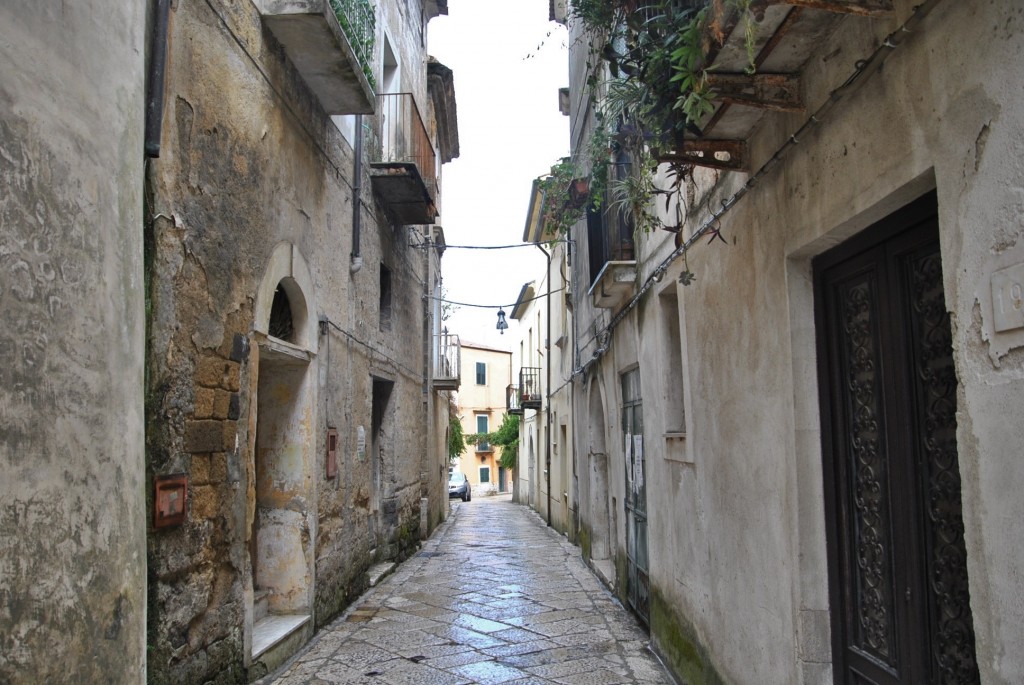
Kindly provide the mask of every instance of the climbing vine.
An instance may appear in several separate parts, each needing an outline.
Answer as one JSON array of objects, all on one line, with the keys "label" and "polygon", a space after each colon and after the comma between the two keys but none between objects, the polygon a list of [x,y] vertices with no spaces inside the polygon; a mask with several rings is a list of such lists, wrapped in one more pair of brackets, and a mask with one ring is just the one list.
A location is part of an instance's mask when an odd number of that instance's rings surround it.
[{"label": "climbing vine", "polygon": [[[709,84],[705,36],[717,35],[719,40],[725,16],[738,11],[748,58],[747,73],[754,72],[755,24],[749,0],[571,0],[569,17],[582,23],[589,56],[587,86],[595,100],[595,124],[587,146],[580,159],[561,159],[541,185],[545,192],[545,221],[562,234],[580,220],[587,208],[598,210],[603,203],[629,217],[638,233],[663,227],[678,231],[680,225],[664,226],[652,212],[652,200],[663,198],[666,207],[693,169],[688,164],[675,164],[669,169],[667,189],[654,185],[658,150],[673,150],[686,132],[700,135],[699,122],[713,111],[716,94]],[[582,179],[589,190],[585,202],[573,201],[572,191]]]},{"label": "climbing vine", "polygon": [[501,424],[496,431],[488,433],[477,433],[465,435],[465,439],[468,444],[486,443],[496,445],[500,448],[499,466],[508,469],[516,469],[518,453],[520,426],[519,416],[514,414],[505,414]]}]

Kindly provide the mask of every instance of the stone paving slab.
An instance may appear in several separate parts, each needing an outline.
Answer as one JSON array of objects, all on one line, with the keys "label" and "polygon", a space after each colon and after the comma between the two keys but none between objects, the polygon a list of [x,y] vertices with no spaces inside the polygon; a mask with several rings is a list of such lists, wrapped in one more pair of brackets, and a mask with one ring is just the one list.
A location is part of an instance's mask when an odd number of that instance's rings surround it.
[{"label": "stone paving slab", "polygon": [[262,681],[279,685],[588,685],[673,684],[672,680],[648,648],[647,635],[579,558],[579,550],[546,526],[535,513],[503,496],[452,503],[452,514],[418,552],[357,601],[279,673]]}]

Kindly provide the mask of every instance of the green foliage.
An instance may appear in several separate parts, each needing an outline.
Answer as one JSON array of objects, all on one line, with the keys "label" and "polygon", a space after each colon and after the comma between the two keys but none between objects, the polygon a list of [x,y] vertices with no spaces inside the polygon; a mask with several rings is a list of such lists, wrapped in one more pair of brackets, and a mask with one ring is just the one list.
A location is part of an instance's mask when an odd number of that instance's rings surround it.
[{"label": "green foliage", "polygon": [[461,454],[465,452],[466,448],[466,442],[462,426],[457,416],[450,413],[449,420],[448,443],[448,451],[450,463],[458,460]]},{"label": "green foliage", "polygon": [[[691,174],[692,166],[680,163],[670,169],[671,188],[660,189],[653,182],[658,150],[674,150],[685,133],[701,135],[698,124],[714,111],[715,92],[709,86],[705,39],[720,28],[727,12],[739,12],[748,59],[747,73],[754,73],[755,24],[750,0],[726,0],[722,3],[681,0],[571,0],[570,17],[583,23],[590,54],[587,84],[595,103],[595,124],[582,159],[561,159],[541,184],[546,192],[544,209],[547,226],[564,234],[582,218],[587,208],[599,209],[604,202],[631,220],[636,231],[647,232],[662,226],[651,210],[658,197],[664,198],[667,208],[682,182]],[[567,196],[572,181],[586,178],[590,191],[585,203],[572,203]],[[679,230],[683,218],[679,216],[670,230]],[[612,165],[612,159],[629,161]]]},{"label": "green foliage", "polygon": [[543,206],[543,215],[546,226],[550,229],[562,234],[567,233],[577,221],[581,219],[585,210],[585,204],[574,205],[570,200],[570,186],[578,180],[585,180],[583,172],[573,163],[571,158],[565,157],[551,167],[551,173],[539,181],[540,190],[544,193]]},{"label": "green foliage", "polygon": [[500,447],[499,465],[504,468],[511,469],[516,468],[518,453],[520,420],[518,415],[510,414],[505,414],[499,427],[495,432],[467,434],[464,441],[469,444],[476,444],[482,442]]},{"label": "green foliage", "polygon": [[501,449],[499,465],[507,469],[516,469],[520,434],[520,420],[518,415],[506,414],[500,426],[491,439],[492,444],[498,445]]},{"label": "green foliage", "polygon": [[373,56],[375,41],[375,9],[369,0],[329,0],[330,5],[360,64],[361,68],[371,87],[375,92],[377,87],[373,71]]}]

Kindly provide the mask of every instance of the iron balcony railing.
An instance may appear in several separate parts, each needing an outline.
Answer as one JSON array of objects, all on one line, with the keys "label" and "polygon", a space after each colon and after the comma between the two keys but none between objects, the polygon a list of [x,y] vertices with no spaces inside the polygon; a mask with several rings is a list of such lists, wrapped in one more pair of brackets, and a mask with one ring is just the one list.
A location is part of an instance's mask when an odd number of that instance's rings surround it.
[{"label": "iron balcony railing", "polygon": [[523,408],[530,408],[537,409],[541,408],[542,404],[541,373],[542,369],[538,367],[522,367],[519,376],[519,384],[520,406]]},{"label": "iron balcony railing", "polygon": [[360,67],[372,89],[376,92],[376,84],[373,72],[373,59],[376,31],[375,10],[370,0],[329,0],[331,7],[359,62]]},{"label": "iron balcony railing", "polygon": [[374,162],[391,163],[414,163],[432,199],[437,199],[437,185],[436,154],[412,93],[395,93],[393,94],[378,94],[378,111],[377,115],[379,135],[376,146]]},{"label": "iron balcony railing", "polygon": [[443,390],[458,389],[461,383],[461,347],[458,335],[443,332],[434,336],[434,347],[433,372],[434,388]]},{"label": "iron balcony railing", "polygon": [[506,410],[508,414],[522,415],[523,411],[519,390],[519,386],[515,385],[509,385],[506,389]]}]

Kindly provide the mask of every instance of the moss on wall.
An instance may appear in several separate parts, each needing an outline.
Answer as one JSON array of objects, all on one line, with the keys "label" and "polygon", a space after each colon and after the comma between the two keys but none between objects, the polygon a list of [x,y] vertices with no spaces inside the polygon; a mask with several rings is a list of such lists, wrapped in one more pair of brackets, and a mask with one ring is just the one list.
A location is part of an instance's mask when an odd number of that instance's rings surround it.
[{"label": "moss on wall", "polygon": [[580,548],[584,559],[592,559],[592,553],[591,532],[589,527],[585,525],[581,525],[578,532],[576,542]]},{"label": "moss on wall", "polygon": [[623,604],[627,604],[626,588],[626,584],[623,579],[628,577],[628,561],[625,551],[619,550],[615,553],[616,582],[614,592]]},{"label": "moss on wall", "polygon": [[724,685],[725,682],[715,669],[705,649],[700,643],[690,622],[677,611],[661,594],[657,587],[652,584],[650,588],[650,622],[651,636],[656,650],[673,673],[681,680],[689,685]]}]

